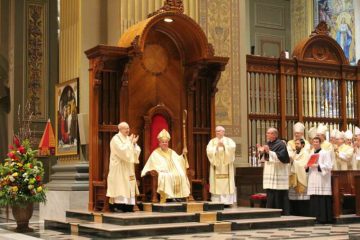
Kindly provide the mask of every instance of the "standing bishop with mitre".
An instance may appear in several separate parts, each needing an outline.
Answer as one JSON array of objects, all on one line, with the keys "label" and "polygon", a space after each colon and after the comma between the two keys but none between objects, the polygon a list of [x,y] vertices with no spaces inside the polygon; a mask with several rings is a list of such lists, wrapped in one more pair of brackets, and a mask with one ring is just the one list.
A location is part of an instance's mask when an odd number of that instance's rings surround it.
[{"label": "standing bishop with mitre", "polygon": [[231,139],[224,136],[226,130],[221,126],[217,126],[215,130],[216,132],[216,137],[210,140],[208,144],[206,149],[208,158],[210,162],[210,174],[209,178],[211,198],[212,202],[219,202],[230,205],[236,202],[236,196],[234,176],[234,168],[233,164],[235,160],[235,150],[236,146],[235,142]]},{"label": "standing bishop with mitre", "polygon": [[304,133],[305,127],[303,123],[299,122],[297,122],[293,127],[294,137],[295,138],[287,142],[287,150],[290,158],[293,159],[297,153],[297,151],[295,141],[298,140],[303,139],[305,143],[304,147],[303,145],[304,151],[310,152],[310,147],[311,147],[308,141],[304,139]]},{"label": "standing bishop with mitre", "polygon": [[157,191],[160,195],[161,198],[160,203],[165,203],[166,199],[170,199],[185,198],[189,196],[190,192],[190,184],[188,178],[186,174],[186,169],[188,168],[188,164],[187,160],[184,156],[186,152],[185,148],[182,155],[179,155],[173,150],[168,147],[170,139],[170,135],[164,128],[157,136],[159,143],[159,148],[155,149],[151,154],[144,167],[141,173],[141,177],[145,176],[147,172],[154,170],[158,173],[158,184]]}]

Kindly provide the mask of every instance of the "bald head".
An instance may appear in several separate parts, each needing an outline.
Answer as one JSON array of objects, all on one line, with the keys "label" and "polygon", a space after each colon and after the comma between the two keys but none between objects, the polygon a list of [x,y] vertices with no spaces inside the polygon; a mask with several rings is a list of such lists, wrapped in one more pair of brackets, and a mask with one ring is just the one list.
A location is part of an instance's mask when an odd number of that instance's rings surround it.
[{"label": "bald head", "polygon": [[215,129],[216,133],[216,137],[220,139],[223,137],[224,137],[225,133],[225,128],[222,126],[217,126]]},{"label": "bald head", "polygon": [[118,124],[118,128],[120,133],[125,136],[128,136],[130,131],[130,129],[128,123],[124,122],[122,122]]}]

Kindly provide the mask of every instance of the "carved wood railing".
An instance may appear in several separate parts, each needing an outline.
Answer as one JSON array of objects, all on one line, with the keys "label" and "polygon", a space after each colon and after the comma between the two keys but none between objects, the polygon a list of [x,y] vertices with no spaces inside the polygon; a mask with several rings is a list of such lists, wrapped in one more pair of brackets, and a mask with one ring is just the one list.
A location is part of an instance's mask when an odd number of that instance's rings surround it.
[{"label": "carved wood railing", "polygon": [[281,138],[293,139],[293,125],[298,121],[303,121],[307,129],[320,123],[327,124],[331,132],[334,128],[344,130],[353,128],[360,123],[359,113],[360,101],[360,63],[356,66],[351,66],[337,42],[329,36],[326,24],[322,22],[311,35],[296,46],[291,59],[286,58],[283,52],[279,58],[273,58],[248,55],[247,60],[248,115],[249,146],[265,142],[265,132],[268,127],[278,127]]}]

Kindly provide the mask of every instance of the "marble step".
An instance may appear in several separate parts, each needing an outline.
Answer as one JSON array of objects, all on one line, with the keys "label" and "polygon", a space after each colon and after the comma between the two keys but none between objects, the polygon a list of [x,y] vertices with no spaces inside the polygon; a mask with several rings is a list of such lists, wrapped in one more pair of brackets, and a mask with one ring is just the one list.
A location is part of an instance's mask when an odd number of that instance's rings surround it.
[{"label": "marble step", "polygon": [[290,216],[280,216],[282,217],[274,218],[266,218],[248,219],[234,220],[230,220],[228,221],[232,223],[231,229],[234,230],[241,230],[258,229],[277,228],[298,227],[307,226],[311,226],[315,225],[315,218],[310,217]]},{"label": "marble step", "polygon": [[108,223],[120,225],[132,225],[155,224],[185,222],[212,222],[239,219],[269,218],[274,217],[281,217],[281,210],[277,209],[253,208],[239,207],[237,208],[230,208],[219,211],[206,211],[190,213],[182,212],[175,212],[171,213],[163,212],[150,212],[142,211],[131,213],[104,213],[98,212],[78,211],[72,210],[66,212],[66,218],[77,219],[91,222]]},{"label": "marble step", "polygon": [[360,216],[358,216],[354,214],[343,214],[345,215],[340,215],[340,217],[335,218],[335,223],[338,224],[347,224],[356,223],[360,223]]},{"label": "marble step", "polygon": [[206,202],[172,202],[168,203],[139,203],[139,208],[143,210],[143,211],[158,212],[190,212],[209,211],[224,210],[224,204],[220,203]]},{"label": "marble step", "polygon": [[214,229],[214,225],[209,223],[188,222],[184,223],[171,223],[165,224],[124,226],[118,225],[105,223],[87,222],[71,222],[67,221],[45,220],[45,228],[57,231],[68,233],[85,237],[98,238],[124,238],[129,237],[152,236],[162,235],[177,234],[197,233],[212,232]]},{"label": "marble step", "polygon": [[281,215],[282,210],[280,209],[257,208],[241,207],[236,207],[238,208],[234,208],[224,209],[224,211],[218,211],[217,216],[217,221],[221,221],[241,219],[265,218],[267,218],[280,217]]}]

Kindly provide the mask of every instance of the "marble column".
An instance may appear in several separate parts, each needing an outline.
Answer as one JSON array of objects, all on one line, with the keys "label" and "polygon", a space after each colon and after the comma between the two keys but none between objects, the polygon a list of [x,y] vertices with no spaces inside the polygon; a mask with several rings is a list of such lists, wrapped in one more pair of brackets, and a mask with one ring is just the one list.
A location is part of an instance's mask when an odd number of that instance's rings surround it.
[{"label": "marble column", "polygon": [[226,70],[222,73],[221,78],[218,84],[218,89],[215,106],[216,112],[216,124],[225,126],[226,131],[226,135],[234,139],[237,144],[236,158],[235,163],[236,166],[247,166],[247,114],[247,99],[240,96],[247,96],[246,89],[246,56],[249,52],[249,42],[250,42],[248,25],[249,11],[249,2],[233,0],[226,1],[218,0],[199,0],[199,23],[206,34],[210,43],[213,44],[216,55],[230,57]]},{"label": "marble column", "polygon": [[296,45],[303,39],[309,36],[314,28],[313,23],[313,1],[303,0],[291,0],[290,3],[291,15],[290,13],[291,19],[291,50],[293,50]]}]

